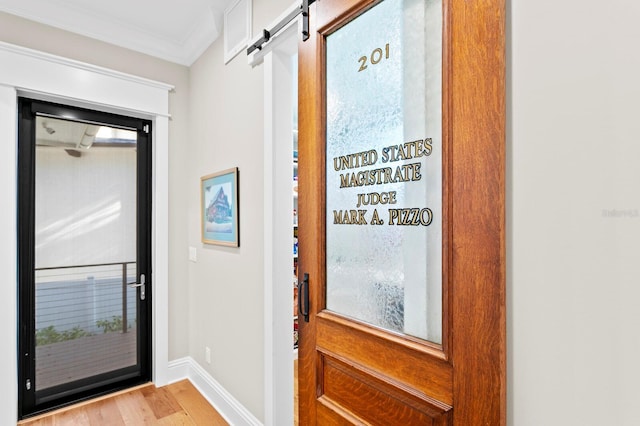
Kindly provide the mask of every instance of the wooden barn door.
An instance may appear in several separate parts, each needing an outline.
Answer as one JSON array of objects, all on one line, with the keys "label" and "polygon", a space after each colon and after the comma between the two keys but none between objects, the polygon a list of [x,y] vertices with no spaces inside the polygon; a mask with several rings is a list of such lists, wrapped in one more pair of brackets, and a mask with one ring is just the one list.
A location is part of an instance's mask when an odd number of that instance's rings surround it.
[{"label": "wooden barn door", "polygon": [[299,203],[300,281],[299,412],[301,425],[365,424],[378,425],[506,425],[505,238],[505,117],[504,0],[467,1],[457,0],[318,0],[310,6],[310,38],[299,45]]}]

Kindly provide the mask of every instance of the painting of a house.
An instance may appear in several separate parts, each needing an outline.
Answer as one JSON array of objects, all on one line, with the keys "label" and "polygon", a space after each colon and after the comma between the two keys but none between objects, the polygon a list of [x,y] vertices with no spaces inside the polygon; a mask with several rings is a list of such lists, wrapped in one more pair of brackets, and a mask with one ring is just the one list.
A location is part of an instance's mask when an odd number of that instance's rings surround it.
[{"label": "painting of a house", "polygon": [[217,223],[217,224],[230,222],[232,215],[232,211],[223,187],[220,187],[217,193],[210,203],[207,209],[207,221],[213,223]]},{"label": "painting of a house", "polygon": [[237,167],[218,173],[202,177],[201,179],[202,215],[202,241],[206,243],[219,244],[238,247],[238,200],[237,193],[238,189],[237,176]]}]

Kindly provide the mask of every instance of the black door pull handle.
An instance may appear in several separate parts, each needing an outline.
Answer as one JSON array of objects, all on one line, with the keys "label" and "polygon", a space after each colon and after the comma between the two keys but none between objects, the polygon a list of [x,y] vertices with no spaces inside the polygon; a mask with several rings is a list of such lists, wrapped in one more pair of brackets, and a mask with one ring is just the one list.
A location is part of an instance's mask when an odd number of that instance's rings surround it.
[{"label": "black door pull handle", "polygon": [[299,314],[303,316],[305,322],[309,322],[309,274],[304,272],[304,279],[298,283],[298,308]]}]

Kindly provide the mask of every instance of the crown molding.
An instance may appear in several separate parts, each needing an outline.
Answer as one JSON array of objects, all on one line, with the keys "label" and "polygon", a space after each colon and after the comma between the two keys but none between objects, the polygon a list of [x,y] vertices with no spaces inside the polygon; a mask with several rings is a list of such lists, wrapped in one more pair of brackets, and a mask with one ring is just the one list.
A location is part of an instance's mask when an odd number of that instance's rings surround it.
[{"label": "crown molding", "polygon": [[[72,0],[0,0],[0,11],[67,31],[122,47],[185,66],[190,66],[221,33],[222,11],[210,1],[206,2],[195,0],[156,5],[156,10],[143,16],[133,16],[125,11],[117,16],[113,14],[107,15],[91,8],[91,2],[79,2]],[[179,21],[171,19],[172,8],[178,8],[182,11],[189,10],[188,16]],[[153,20],[146,25],[144,19]]]}]

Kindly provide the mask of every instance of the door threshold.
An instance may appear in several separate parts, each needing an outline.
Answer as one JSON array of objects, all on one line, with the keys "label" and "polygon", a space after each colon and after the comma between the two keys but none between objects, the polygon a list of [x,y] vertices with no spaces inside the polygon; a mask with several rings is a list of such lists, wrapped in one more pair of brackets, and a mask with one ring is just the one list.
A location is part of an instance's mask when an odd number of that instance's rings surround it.
[{"label": "door threshold", "polygon": [[34,416],[25,418],[17,422],[17,425],[27,424],[40,419],[58,414],[100,401],[106,399],[112,398],[124,394],[151,386],[156,387],[152,382],[145,383],[98,396],[76,403],[49,411],[44,412]]}]

